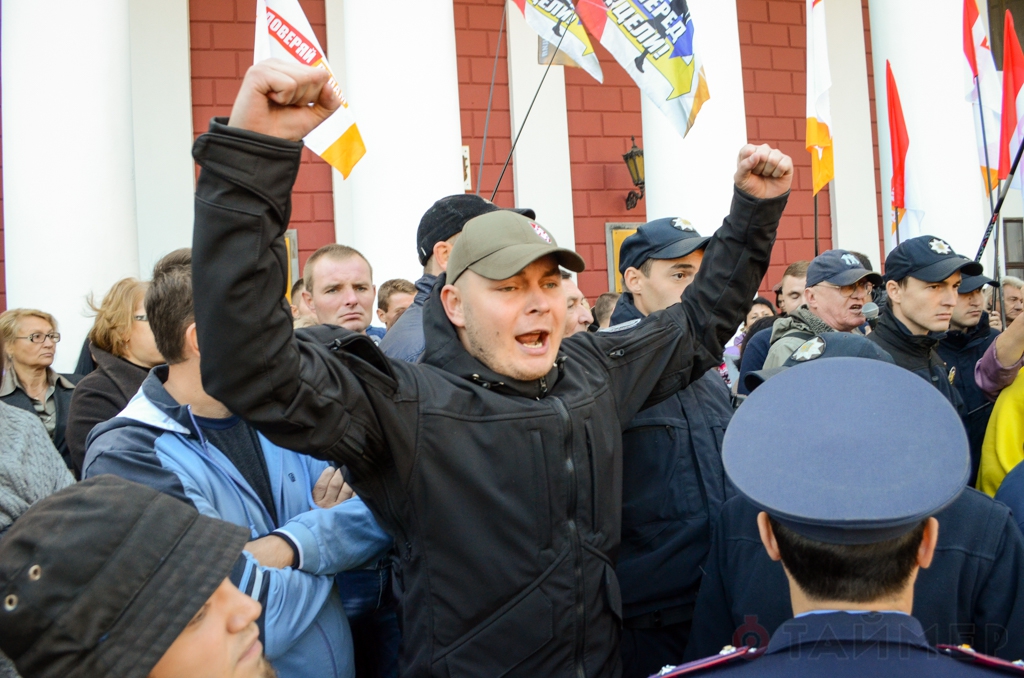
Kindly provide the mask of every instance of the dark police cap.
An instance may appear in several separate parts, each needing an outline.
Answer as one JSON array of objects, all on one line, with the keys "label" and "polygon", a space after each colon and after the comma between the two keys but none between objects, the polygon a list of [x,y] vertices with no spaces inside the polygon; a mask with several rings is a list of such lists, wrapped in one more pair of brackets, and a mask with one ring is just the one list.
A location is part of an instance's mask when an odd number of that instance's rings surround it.
[{"label": "dark police cap", "polygon": [[890,363],[895,363],[891,355],[864,336],[850,333],[829,332],[810,339],[795,350],[783,365],[748,373],[744,379],[744,384],[750,393],[770,378],[790,368],[812,360],[841,357],[874,359]]},{"label": "dark police cap", "polygon": [[649,259],[677,259],[688,255],[699,249],[704,249],[711,237],[702,237],[689,223],[679,218],[664,218],[648,222],[640,226],[635,233],[624,240],[620,248],[619,273],[623,274],[629,267],[638,268]]},{"label": "dark police cap", "polygon": [[13,660],[21,675],[44,678],[89,678],[100,675],[115,678],[145,678],[200,608],[231,571],[249,537],[248,529],[200,515],[192,506],[147,487],[110,475],[102,475],[76,484],[35,504],[16,521],[0,542],[0,649]]},{"label": "dark police cap", "polygon": [[846,250],[835,249],[824,252],[813,259],[808,266],[806,281],[806,286],[811,287],[823,282],[840,287],[853,284],[865,279],[877,286],[881,286],[883,282],[881,274],[865,269],[858,258]]},{"label": "dark police cap", "polygon": [[969,294],[987,285],[996,285],[996,281],[984,275],[963,275],[961,284],[958,290],[959,294]]},{"label": "dark police cap", "polygon": [[[422,217],[417,232],[417,254],[421,265],[425,265],[432,254],[434,245],[444,241],[461,232],[468,221],[478,216],[502,209],[490,202],[474,194],[457,194],[440,199],[433,204]],[[531,220],[537,218],[534,210],[527,208],[516,208],[511,210]]]},{"label": "dark police cap", "polygon": [[[812,360],[776,375],[751,394],[735,414],[723,440],[723,463],[730,480],[750,502],[793,531],[815,541],[838,544],[866,544],[897,538],[953,502],[965,488],[970,468],[967,437],[960,419],[948,400],[927,381],[909,371],[883,361],[858,358],[837,358],[829,360]],[[780,402],[807,424],[795,433],[789,420],[779,416]],[[867,436],[866,425],[882,435]]]},{"label": "dark police cap", "polygon": [[913,277],[926,282],[939,282],[945,280],[958,271],[965,275],[980,275],[984,272],[982,265],[955,253],[949,244],[937,237],[925,235],[906,240],[889,253],[885,262],[885,281],[900,281],[907,277]]}]

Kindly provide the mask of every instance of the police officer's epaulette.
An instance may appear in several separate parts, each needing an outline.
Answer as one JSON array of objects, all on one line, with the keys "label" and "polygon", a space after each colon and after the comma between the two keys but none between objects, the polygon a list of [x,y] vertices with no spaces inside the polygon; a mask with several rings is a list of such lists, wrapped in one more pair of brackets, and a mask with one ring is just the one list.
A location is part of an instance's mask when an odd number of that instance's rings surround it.
[{"label": "police officer's epaulette", "polygon": [[766,648],[757,648],[745,647],[737,648],[727,645],[719,654],[673,667],[667,666],[650,678],[673,678],[680,676],[696,675],[705,670],[736,663],[742,660],[750,660],[760,657],[764,652]]},{"label": "police officer's epaulette", "polygon": [[1020,660],[1013,662],[982,654],[965,645],[954,646],[950,645],[938,645],[936,649],[941,653],[956,659],[971,662],[977,665],[997,669],[1003,672],[1024,675],[1024,661]]}]

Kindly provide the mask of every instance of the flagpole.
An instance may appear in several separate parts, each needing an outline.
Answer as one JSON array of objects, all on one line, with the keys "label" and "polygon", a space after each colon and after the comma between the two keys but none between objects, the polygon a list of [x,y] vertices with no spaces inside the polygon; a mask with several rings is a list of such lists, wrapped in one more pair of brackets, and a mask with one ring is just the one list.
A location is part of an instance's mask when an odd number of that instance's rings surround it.
[{"label": "flagpole", "polygon": [[990,184],[990,171],[991,166],[988,149],[987,138],[984,116],[984,107],[980,82],[980,75],[974,77],[978,99],[978,108],[982,138],[985,163],[985,172],[984,181],[990,207],[990,212],[994,213],[995,209],[992,197],[992,188]]},{"label": "flagpole", "polygon": [[814,193],[813,197],[814,209],[814,249],[815,257],[819,256],[819,221],[818,198],[818,193]]},{"label": "flagpole", "polygon": [[1000,195],[996,204],[975,258],[975,261],[980,262],[981,258],[994,230],[1014,176],[1017,170],[1024,152],[1024,143],[1022,143],[1018,149],[1011,167],[1007,180],[1000,191]]}]

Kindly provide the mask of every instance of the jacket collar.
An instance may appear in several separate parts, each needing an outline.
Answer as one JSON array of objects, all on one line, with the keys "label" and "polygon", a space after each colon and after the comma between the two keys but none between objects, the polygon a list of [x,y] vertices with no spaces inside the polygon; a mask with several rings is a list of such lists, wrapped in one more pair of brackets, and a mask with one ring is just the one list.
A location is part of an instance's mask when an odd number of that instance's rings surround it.
[{"label": "jacket collar", "polygon": [[514,395],[538,399],[548,395],[562,376],[565,358],[561,352],[546,377],[531,381],[520,381],[495,372],[467,352],[463,346],[440,301],[440,291],[443,287],[445,278],[443,273],[434,286],[424,307],[423,324],[426,347],[421,361],[484,387],[506,395]]},{"label": "jacket collar", "polygon": [[629,292],[623,292],[620,296],[613,311],[610,321],[610,325],[618,325],[625,322],[642,319],[646,316],[636,307],[633,295]]},{"label": "jacket collar", "polygon": [[926,355],[945,337],[946,333],[931,332],[927,335],[913,335],[905,324],[895,317],[890,307],[886,306],[874,331],[879,333],[879,337],[894,345],[898,346],[908,353]]},{"label": "jacket collar", "polygon": [[946,335],[942,341],[943,344],[957,350],[962,350],[973,344],[979,343],[985,341],[994,331],[989,324],[989,313],[983,312],[978,324],[970,328],[965,332],[954,330],[950,330]]},{"label": "jacket collar", "polygon": [[436,276],[424,273],[422,277],[415,282],[416,293],[413,304],[415,306],[423,306],[430,295],[434,285],[438,281],[438,276]]},{"label": "jacket collar", "polygon": [[927,642],[921,625],[914,617],[900,613],[887,612],[883,613],[875,612],[855,613],[843,611],[807,614],[786,622],[776,630],[769,643],[766,654],[777,654],[807,644],[852,641],[870,644],[888,643],[906,645],[937,653]]},{"label": "jacket collar", "polygon": [[[19,389],[24,390],[13,367],[8,366],[4,372],[0,381],[0,397],[7,396]],[[47,368],[47,377],[50,387],[55,390],[58,384],[65,389],[71,390],[75,388],[75,384],[62,375],[56,372],[51,368]]]}]

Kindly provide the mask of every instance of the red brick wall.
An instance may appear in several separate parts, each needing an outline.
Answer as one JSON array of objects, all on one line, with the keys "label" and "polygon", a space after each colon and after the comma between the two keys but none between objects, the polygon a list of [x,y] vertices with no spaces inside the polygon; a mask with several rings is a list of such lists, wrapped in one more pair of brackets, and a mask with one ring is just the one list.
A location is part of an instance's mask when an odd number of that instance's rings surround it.
[{"label": "red brick wall", "polygon": [[[192,98],[194,129],[197,136],[206,130],[211,116],[228,116],[242,78],[252,62],[255,26],[256,0],[190,0]],[[291,227],[298,229],[300,268],[311,253],[321,246],[335,241],[331,168],[306,148],[293,193]],[[327,50],[324,0],[299,0],[321,45]]]},{"label": "red brick wall", "polygon": [[[787,265],[796,261],[812,259],[814,255],[814,223],[810,155],[805,149],[806,127],[806,53],[805,0],[737,0],[740,39],[749,143],[768,143],[781,149],[793,158],[797,171],[787,209],[782,219],[768,274],[762,284],[761,292],[772,298],[770,288],[779,282]],[[831,248],[831,225],[829,192],[826,187],[818,195],[820,252]]]},{"label": "red brick wall", "polygon": [[[503,164],[511,148],[511,127],[507,60],[507,35],[503,35],[499,44],[498,35],[504,9],[504,0],[454,0],[454,12],[463,144],[470,146],[473,191],[479,190],[482,197],[489,199],[497,181]],[[500,50],[484,159],[483,180],[478,188],[478,175],[491,79],[494,71],[494,57]],[[510,162],[494,201],[498,206],[514,207],[514,187],[512,163]]]},{"label": "red brick wall", "polygon": [[576,248],[586,261],[587,270],[579,276],[580,288],[591,299],[609,290],[605,222],[644,222],[646,218],[646,201],[641,201],[634,210],[625,210],[625,198],[634,185],[622,157],[631,147],[630,137],[635,135],[637,145],[643,148],[640,91],[633,81],[600,44],[594,44],[604,75],[604,84],[598,83],[580,68],[565,68],[566,92],[575,225]]}]

